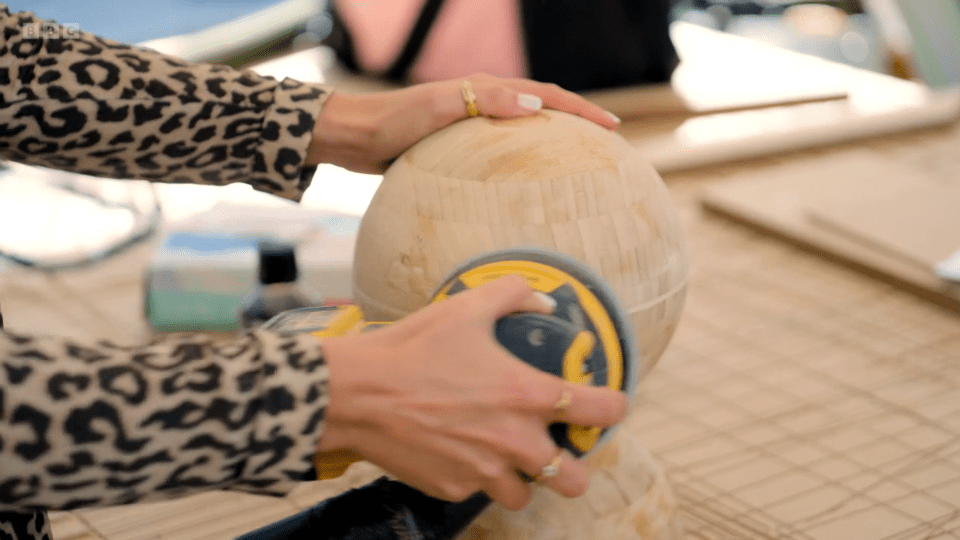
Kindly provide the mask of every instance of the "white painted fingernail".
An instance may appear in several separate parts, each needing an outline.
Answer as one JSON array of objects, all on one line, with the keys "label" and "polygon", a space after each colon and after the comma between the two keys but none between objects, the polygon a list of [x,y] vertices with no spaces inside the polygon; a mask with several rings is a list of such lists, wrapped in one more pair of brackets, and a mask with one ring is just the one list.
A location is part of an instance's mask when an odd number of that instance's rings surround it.
[{"label": "white painted fingernail", "polygon": [[611,120],[612,120],[616,123],[619,124],[621,123],[621,119],[619,117],[608,111],[607,113]]},{"label": "white painted fingernail", "polygon": [[517,100],[519,106],[527,110],[536,111],[541,109],[543,104],[541,98],[535,95],[527,94],[519,94]]},{"label": "white painted fingernail", "polygon": [[535,295],[541,303],[547,309],[549,313],[553,313],[557,307],[557,303],[555,299],[545,293],[539,291],[535,291]]}]

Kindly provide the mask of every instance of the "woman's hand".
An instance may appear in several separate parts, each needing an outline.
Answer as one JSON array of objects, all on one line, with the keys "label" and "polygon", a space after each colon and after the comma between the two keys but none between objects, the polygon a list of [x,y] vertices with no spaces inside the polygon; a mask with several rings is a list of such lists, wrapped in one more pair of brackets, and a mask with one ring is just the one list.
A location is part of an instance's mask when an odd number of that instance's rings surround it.
[{"label": "woman's hand", "polygon": [[[402,152],[424,137],[468,115],[461,91],[462,79],[422,84],[388,92],[354,95],[335,92],[328,99],[317,120],[307,158],[308,163],[332,163],[358,172],[381,173]],[[508,118],[530,115],[545,107],[575,114],[611,129],[619,126],[619,119],[583,98],[554,85],[522,79],[507,79],[479,74],[465,78],[472,84],[480,114],[491,117]]]},{"label": "woman's hand", "polygon": [[[520,311],[549,312],[549,308],[520,277],[509,276],[429,306],[392,325],[367,333],[324,340],[323,349],[330,371],[329,402],[320,450],[352,449],[409,484],[433,496],[449,500],[462,500],[480,490],[510,509],[523,508],[530,498],[529,488],[516,471],[535,476],[558,456],[559,450],[547,432],[547,425],[558,420],[555,406],[568,387],[570,402],[563,420],[583,425],[608,426],[621,420],[627,408],[624,395],[613,390],[566,383],[515,358],[493,338],[494,321],[507,314]],[[557,475],[542,480],[543,484],[568,497],[583,495],[589,482],[585,466],[564,451]]]}]

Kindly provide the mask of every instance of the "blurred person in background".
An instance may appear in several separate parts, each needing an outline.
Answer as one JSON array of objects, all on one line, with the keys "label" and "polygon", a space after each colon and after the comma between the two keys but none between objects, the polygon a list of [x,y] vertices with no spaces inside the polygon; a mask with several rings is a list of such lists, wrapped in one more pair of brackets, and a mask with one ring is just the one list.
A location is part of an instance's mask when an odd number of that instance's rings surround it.
[{"label": "blurred person in background", "polygon": [[331,31],[324,42],[335,50],[341,63],[354,71],[404,83],[418,83],[462,77],[471,73],[482,72],[505,77],[524,77],[557,84],[568,90],[580,91],[668,81],[678,61],[669,33],[670,0],[484,0],[330,0],[328,14]]}]

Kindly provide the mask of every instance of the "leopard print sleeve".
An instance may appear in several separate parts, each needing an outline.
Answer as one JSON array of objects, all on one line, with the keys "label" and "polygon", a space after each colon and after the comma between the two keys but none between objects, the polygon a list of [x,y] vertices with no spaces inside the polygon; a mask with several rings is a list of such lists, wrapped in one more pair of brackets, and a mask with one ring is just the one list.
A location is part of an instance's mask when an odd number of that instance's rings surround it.
[{"label": "leopard print sleeve", "polygon": [[86,344],[55,338],[28,337],[0,330],[0,510],[66,509],[119,504],[178,496],[209,489],[234,489],[271,494],[285,493],[310,471],[327,403],[327,371],[317,339],[302,335],[285,336],[259,330],[229,343],[217,343],[201,335],[171,335],[141,347],[127,348],[104,343]]},{"label": "leopard print sleeve", "polygon": [[[121,347],[105,343],[86,343],[0,331],[0,510],[70,509],[173,497],[209,489],[234,489],[273,494],[285,493],[310,471],[327,403],[327,370],[318,340],[308,336],[284,336],[259,330],[224,344],[200,335],[167,335],[141,347]],[[313,171],[303,163],[315,120],[330,90],[326,86],[276,80],[215,65],[193,64],[84,33],[56,39],[30,35],[25,30],[42,22],[30,13],[12,14],[0,3],[0,158],[99,176],[222,185],[238,181],[294,201],[303,195]]]},{"label": "leopard print sleeve", "polygon": [[146,49],[132,47],[80,31],[53,37],[37,36],[42,21],[29,13],[12,13],[0,3],[0,124],[0,158],[103,177],[144,179],[154,181],[221,185],[237,182],[249,183],[256,189],[298,201],[316,169],[304,164],[315,120],[330,92],[329,87],[286,79],[282,81],[218,65],[190,63]]}]

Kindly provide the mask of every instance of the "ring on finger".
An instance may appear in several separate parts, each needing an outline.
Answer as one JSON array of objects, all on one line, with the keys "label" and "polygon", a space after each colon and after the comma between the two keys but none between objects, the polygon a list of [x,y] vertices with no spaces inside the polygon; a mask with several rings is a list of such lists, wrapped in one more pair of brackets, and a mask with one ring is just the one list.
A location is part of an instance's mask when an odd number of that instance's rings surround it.
[{"label": "ring on finger", "polygon": [[563,456],[563,452],[561,449],[553,460],[548,464],[541,468],[541,472],[532,478],[534,482],[538,482],[545,478],[553,477],[558,475]]},{"label": "ring on finger", "polygon": [[556,417],[556,421],[561,421],[565,418],[566,413],[572,402],[572,389],[567,385],[565,385],[558,400],[554,404],[553,408]]},{"label": "ring on finger", "polygon": [[476,101],[476,96],[472,88],[472,84],[467,80],[463,80],[461,86],[461,93],[466,106],[467,113],[471,117],[475,117],[480,115],[480,110]]}]

